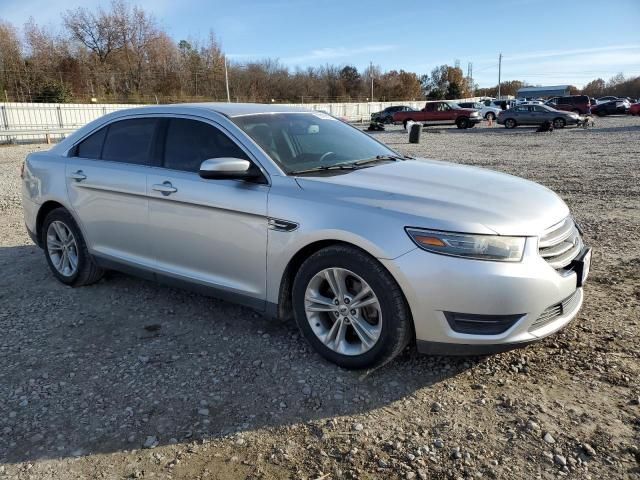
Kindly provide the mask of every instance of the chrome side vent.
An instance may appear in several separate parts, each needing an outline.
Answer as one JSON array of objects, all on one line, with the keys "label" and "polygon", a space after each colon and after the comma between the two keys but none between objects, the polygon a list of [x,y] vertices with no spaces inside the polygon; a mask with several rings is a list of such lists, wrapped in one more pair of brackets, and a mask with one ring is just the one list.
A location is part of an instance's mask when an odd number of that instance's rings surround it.
[{"label": "chrome side vent", "polygon": [[268,223],[268,228],[272,230],[284,232],[289,232],[293,231],[297,229],[299,225],[297,223],[281,219],[269,218]]}]

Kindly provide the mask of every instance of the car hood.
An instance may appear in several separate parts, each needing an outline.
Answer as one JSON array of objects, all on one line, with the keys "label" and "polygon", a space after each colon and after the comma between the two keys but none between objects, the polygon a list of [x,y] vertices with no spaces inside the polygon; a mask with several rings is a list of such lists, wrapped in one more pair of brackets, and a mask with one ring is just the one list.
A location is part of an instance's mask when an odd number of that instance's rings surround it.
[{"label": "car hood", "polygon": [[414,161],[401,161],[343,173],[315,176],[302,176],[297,178],[299,185],[321,202],[342,203],[345,207],[374,208],[379,214],[381,209],[398,216],[410,226],[476,233],[496,233],[502,235],[535,236],[569,215],[568,207],[554,192],[536,183],[513,176],[485,169],[432,160],[419,159]]}]

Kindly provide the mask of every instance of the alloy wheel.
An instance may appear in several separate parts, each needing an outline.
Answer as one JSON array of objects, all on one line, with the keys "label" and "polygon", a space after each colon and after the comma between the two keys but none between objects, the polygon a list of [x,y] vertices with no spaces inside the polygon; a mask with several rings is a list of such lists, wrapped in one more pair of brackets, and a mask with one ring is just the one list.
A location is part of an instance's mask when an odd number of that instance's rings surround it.
[{"label": "alloy wheel", "polygon": [[47,230],[47,235],[46,244],[48,254],[55,269],[63,276],[70,277],[76,273],[78,268],[78,248],[76,240],[70,228],[61,221],[56,220],[51,223]]},{"label": "alloy wheel", "polygon": [[305,294],[305,313],[312,330],[319,340],[331,350],[344,355],[360,355],[370,350],[376,345],[382,330],[382,313],[379,300],[372,288],[359,276],[349,270],[341,268],[327,268],[314,275],[309,282]]}]

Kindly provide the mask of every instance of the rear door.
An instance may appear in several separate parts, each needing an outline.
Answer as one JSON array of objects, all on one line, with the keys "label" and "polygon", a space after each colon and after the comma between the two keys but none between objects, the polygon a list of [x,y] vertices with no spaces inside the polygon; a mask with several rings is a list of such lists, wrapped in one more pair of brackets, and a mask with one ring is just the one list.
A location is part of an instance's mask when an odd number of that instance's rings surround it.
[{"label": "rear door", "polygon": [[148,201],[146,194],[146,179],[155,161],[155,138],[158,121],[153,118],[130,118],[116,121],[91,134],[76,146],[66,165],[67,189],[71,205],[81,225],[89,247],[94,253],[103,257],[135,264],[150,265],[152,261],[147,233]]},{"label": "rear door", "polygon": [[150,246],[155,258],[159,272],[175,279],[215,288],[234,300],[259,306],[264,304],[266,288],[266,254],[268,225],[267,216],[267,203],[268,185],[235,180],[205,180],[198,175],[200,164],[206,159],[228,157],[250,159],[247,154],[221,126],[207,120],[190,117],[173,117],[164,121],[162,166],[148,176],[149,212]]}]

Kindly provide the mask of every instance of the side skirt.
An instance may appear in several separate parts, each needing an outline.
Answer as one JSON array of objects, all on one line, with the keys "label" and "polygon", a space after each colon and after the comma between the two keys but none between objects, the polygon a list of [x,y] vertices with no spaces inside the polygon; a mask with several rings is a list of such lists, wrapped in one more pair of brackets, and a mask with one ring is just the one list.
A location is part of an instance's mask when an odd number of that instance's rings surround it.
[{"label": "side skirt", "polygon": [[94,259],[99,266],[108,270],[113,270],[148,280],[155,281],[170,286],[194,292],[211,297],[237,304],[242,305],[257,311],[263,313],[267,310],[267,302],[264,300],[205,284],[195,281],[175,277],[171,275],[152,271],[148,269],[125,262],[115,260],[109,257],[93,254]]}]

